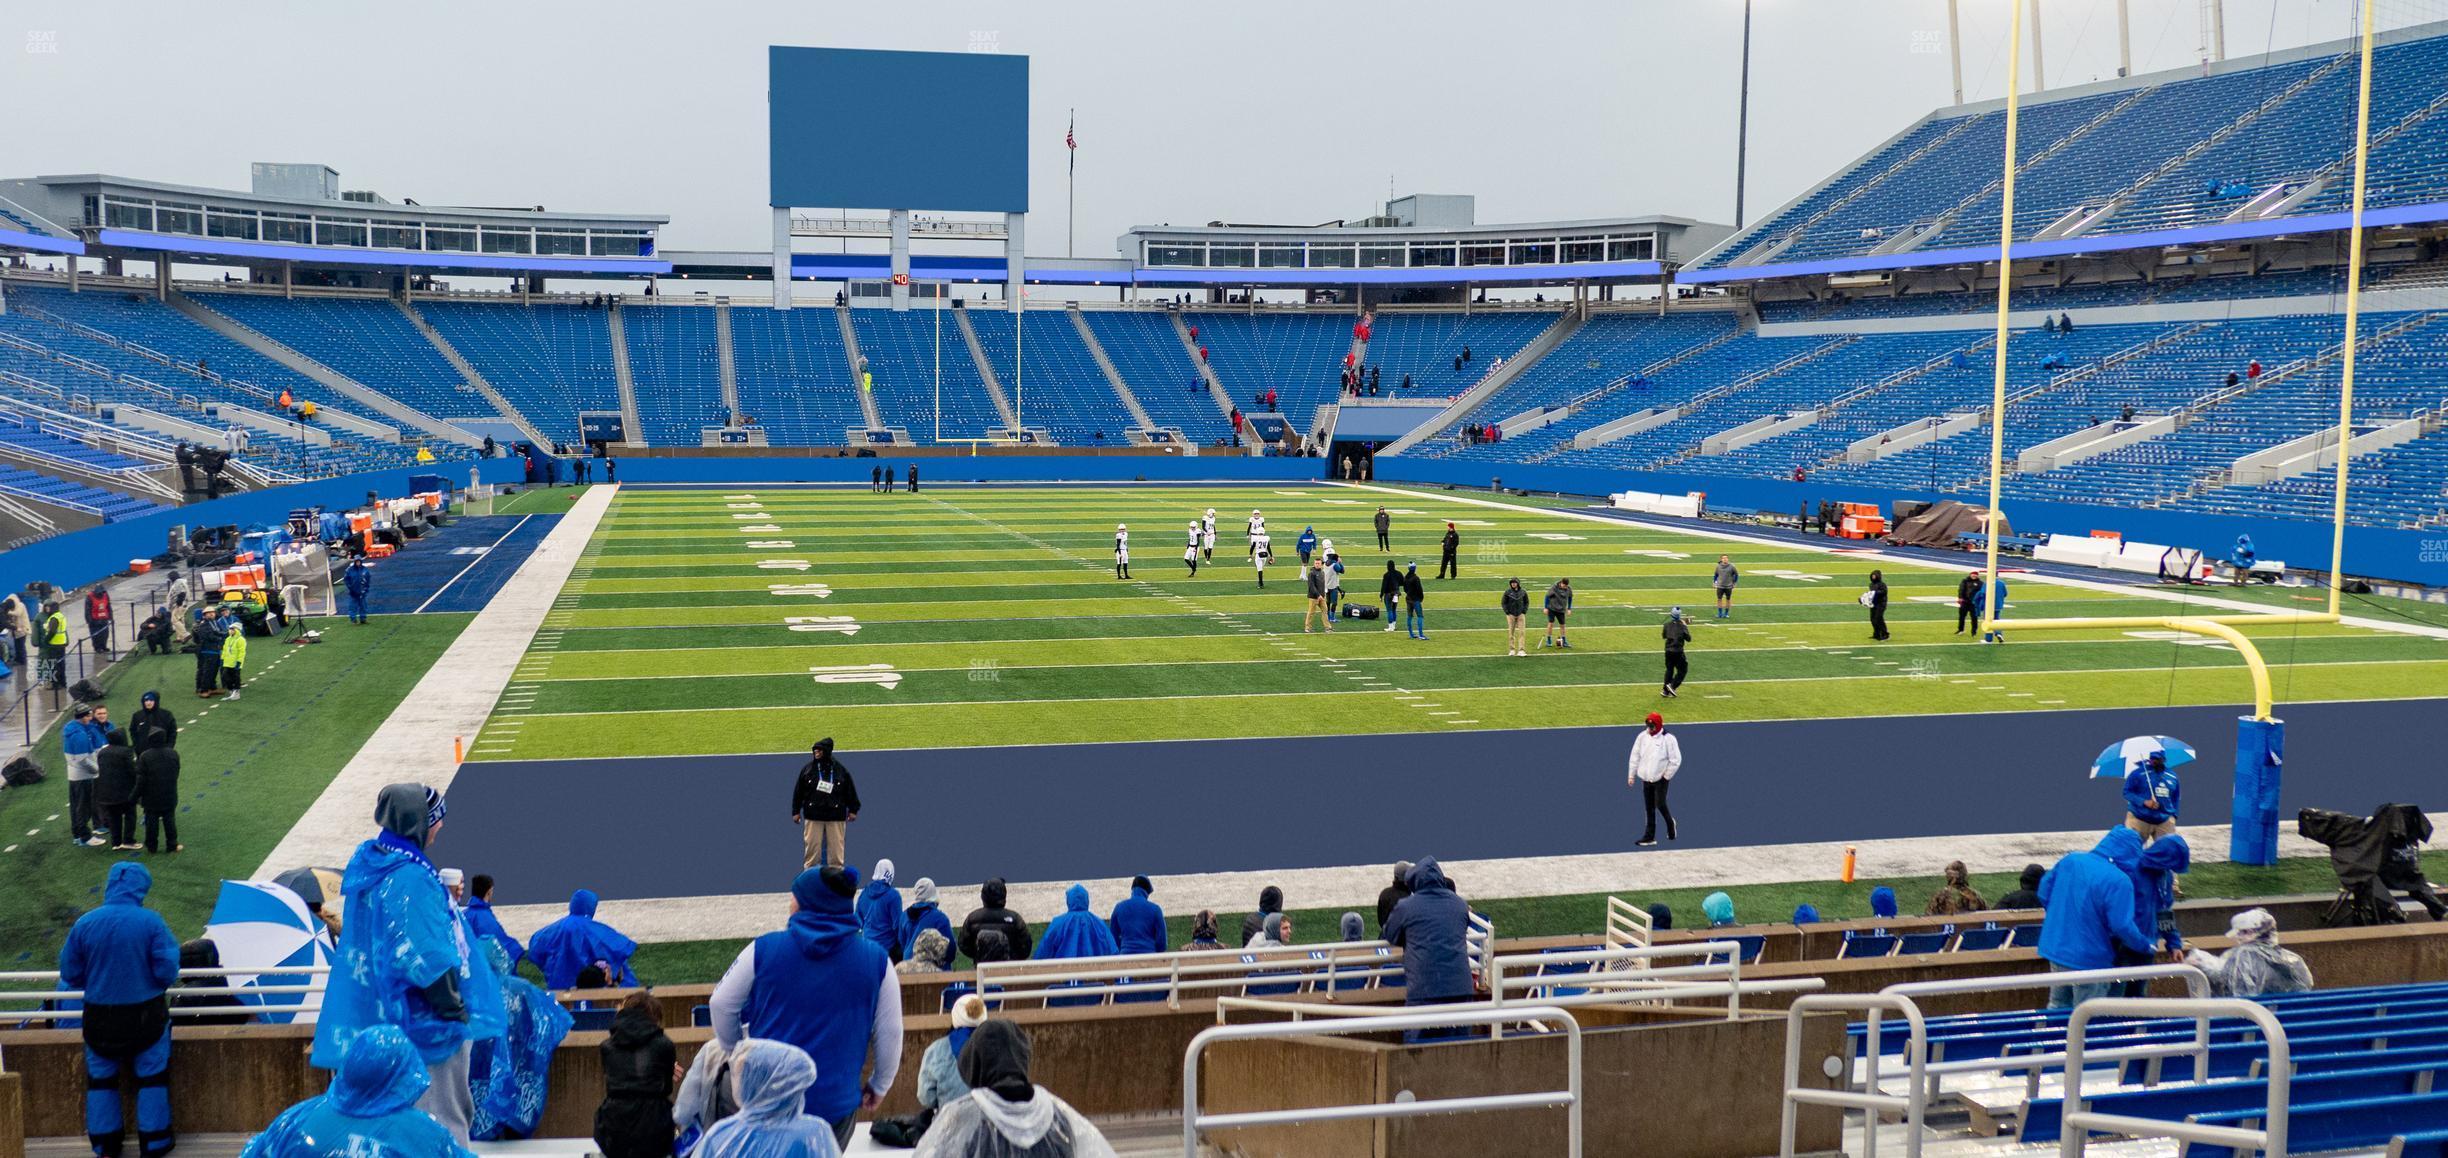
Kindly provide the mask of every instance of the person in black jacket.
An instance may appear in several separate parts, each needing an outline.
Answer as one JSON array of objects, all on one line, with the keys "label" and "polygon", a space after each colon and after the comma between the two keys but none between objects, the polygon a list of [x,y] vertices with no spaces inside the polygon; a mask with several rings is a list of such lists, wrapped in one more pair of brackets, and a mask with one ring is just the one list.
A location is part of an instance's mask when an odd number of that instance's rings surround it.
[{"label": "person in black jacket", "polygon": [[[175,715],[160,707],[160,691],[148,690],[140,699],[141,709],[130,719],[128,728],[134,748],[140,754],[157,742],[169,746],[175,746],[178,724]],[[154,735],[155,731],[162,734],[157,741]]]},{"label": "person in black jacket", "polygon": [[[225,976],[183,978],[172,992],[169,1003],[173,1010],[230,1008],[232,1013],[179,1016],[176,1021],[177,1026],[230,1026],[250,1024],[254,1019],[246,1004],[228,990],[230,979]],[[180,946],[181,971],[219,969],[222,965],[216,942],[207,938],[187,941]]]},{"label": "person in black jacket", "polygon": [[1244,947],[1262,931],[1266,917],[1283,911],[1283,895],[1280,888],[1271,885],[1263,888],[1259,896],[1257,911],[1245,916],[1241,929],[1241,937],[1236,947]]},{"label": "person in black jacket", "polygon": [[957,939],[960,953],[974,961],[982,960],[980,938],[981,933],[999,934],[1007,948],[1010,959],[1027,959],[1034,948],[1033,936],[1025,920],[1005,906],[1007,895],[1006,881],[998,877],[983,883],[980,892],[982,906],[969,913],[963,920]]},{"label": "person in black jacket", "polygon": [[1441,541],[1441,557],[1437,579],[1459,578],[1458,557],[1459,535],[1455,523],[1449,522]]},{"label": "person in black jacket", "polygon": [[149,854],[166,848],[170,853],[182,851],[175,818],[178,806],[181,757],[169,739],[157,728],[146,733],[146,745],[135,753],[137,786],[136,795],[142,806],[145,834],[143,848]]},{"label": "person in black jacket", "polygon": [[1402,576],[1395,562],[1390,559],[1386,563],[1386,570],[1381,577],[1380,598],[1386,622],[1384,630],[1390,632],[1396,630],[1399,615],[1398,604],[1403,588]]},{"label": "person in black jacket", "polygon": [[1506,621],[1507,633],[1507,648],[1505,654],[1509,657],[1526,655],[1526,614],[1530,599],[1517,577],[1510,580],[1501,597],[1500,606]]},{"label": "person in black jacket", "polygon": [[2018,888],[2001,896],[1994,907],[2001,910],[2045,908],[2038,894],[2039,885],[2047,870],[2045,866],[2036,863],[2026,864],[2022,871]]},{"label": "person in black jacket", "polygon": [[592,1135],[603,1158],[671,1158],[674,1140],[672,1099],[678,1067],[675,1045],[660,1026],[656,1014],[657,1000],[650,990],[638,990],[625,997],[599,1050],[606,1094],[595,1115]]},{"label": "person in black jacket", "polygon": [[803,869],[816,867],[821,863],[841,868],[846,862],[846,824],[857,819],[861,805],[855,783],[848,771],[833,755],[834,739],[826,736],[812,745],[812,758],[803,766],[794,784],[791,817],[803,827]]},{"label": "person in black jacket", "polygon": [[95,788],[95,798],[114,850],[134,851],[142,847],[134,841],[138,777],[135,753],[123,728],[109,731],[107,744],[96,752],[98,775]]},{"label": "person in black jacket", "polygon": [[1969,572],[1960,582],[1957,593],[1958,609],[1958,625],[1955,634],[1964,634],[1967,624],[1976,635],[1979,631],[1979,624],[1982,611],[1982,570]]},{"label": "person in black jacket", "polygon": [[1377,925],[1381,931],[1392,910],[1402,899],[1411,895],[1408,878],[1414,862],[1399,861],[1394,864],[1391,885],[1380,892],[1376,907]]},{"label": "person in black jacket", "polygon": [[1881,570],[1874,570],[1869,574],[1868,589],[1862,601],[1869,610],[1870,620],[1873,633],[1872,641],[1884,641],[1890,638],[1885,619],[1888,602],[1888,589]]},{"label": "person in black jacket", "polygon": [[1680,607],[1671,608],[1662,630],[1665,669],[1662,694],[1665,698],[1675,698],[1689,671],[1685,648],[1691,638],[1691,630],[1685,621]]}]

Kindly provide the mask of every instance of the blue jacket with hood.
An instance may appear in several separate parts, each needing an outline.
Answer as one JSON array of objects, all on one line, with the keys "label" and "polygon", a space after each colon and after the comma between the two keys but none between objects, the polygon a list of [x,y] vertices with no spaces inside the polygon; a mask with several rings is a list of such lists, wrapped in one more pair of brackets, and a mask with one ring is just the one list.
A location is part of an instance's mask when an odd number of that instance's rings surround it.
[{"label": "blue jacket with hood", "polygon": [[[309,1060],[320,1069],[340,1068],[347,1042],[369,1026],[398,1025],[427,1065],[446,1059],[467,1042],[480,1039],[475,1022],[480,998],[467,951],[465,930],[433,865],[424,857],[425,809],[421,797],[411,806],[396,785],[385,790],[377,811],[385,832],[360,844],[343,872],[341,890],[343,922]],[[446,975],[455,975],[465,1011],[455,1018],[439,1013],[424,992]],[[498,985],[493,985],[494,1009],[498,1018]]]},{"label": "blue jacket with hood", "polygon": [[2130,812],[2139,819],[2155,824],[2174,819],[2179,815],[2181,787],[2179,777],[2171,769],[2151,770],[2146,762],[2128,771],[2123,785],[2123,797]]},{"label": "blue jacket with hood", "polygon": [[1119,952],[1126,954],[1162,953],[1167,947],[1168,933],[1164,911],[1149,898],[1152,891],[1143,877],[1134,881],[1130,896],[1118,903],[1112,913],[1111,926]]},{"label": "blue jacket with hood", "polygon": [[350,1039],[328,1092],[293,1105],[246,1145],[240,1158],[351,1158],[377,1154],[386,1158],[473,1158],[436,1120],[416,1105],[431,1083],[427,1068],[405,1035],[392,1026],[369,1028]]},{"label": "blue jacket with hood", "polygon": [[2137,873],[2142,851],[2139,835],[2121,824],[2111,829],[2091,851],[2067,853],[2043,878],[2037,891],[2046,910],[2038,951],[2043,959],[2068,969],[2098,969],[2113,966],[2118,945],[2138,954],[2150,954],[2156,945],[2136,919]]},{"label": "blue jacket with hood", "polygon": [[567,915],[538,930],[531,938],[528,951],[552,990],[573,988],[579,973],[598,960],[606,964],[609,982],[615,986],[635,986],[637,981],[627,962],[636,949],[636,942],[594,918],[600,901],[593,891],[581,889],[573,893]]},{"label": "blue jacket with hood", "polygon": [[1090,894],[1083,884],[1073,883],[1065,892],[1066,911],[1051,921],[1037,941],[1032,956],[1036,959],[1076,958],[1113,955],[1119,951],[1115,937],[1105,922],[1090,911]]},{"label": "blue jacket with hood", "polygon": [[178,981],[179,945],[162,916],[142,906],[153,881],[147,869],[132,861],[120,861],[107,870],[103,903],[76,920],[58,957],[63,988],[85,991],[85,1005],[137,1005],[160,997]]},{"label": "blue jacket with hood", "polygon": [[1417,861],[1408,879],[1412,894],[1395,904],[1383,929],[1382,939],[1404,949],[1403,968],[1406,1004],[1422,1004],[1430,1001],[1471,996],[1475,992],[1468,952],[1469,906],[1452,888],[1434,857]]},{"label": "blue jacket with hood", "polygon": [[[762,936],[752,943],[754,978],[741,1017],[752,1036],[789,1043],[805,1051],[816,1064],[817,1078],[803,1096],[804,1111],[833,1122],[857,1111],[865,1062],[883,980],[891,967],[886,953],[864,936],[852,914],[852,896],[827,886],[821,868],[803,871],[792,887],[799,908],[783,929]],[[855,869],[842,869],[846,890],[856,883]]]},{"label": "blue jacket with hood", "polygon": [[2189,871],[2190,859],[2189,846],[2181,835],[2169,834],[2150,843],[2141,853],[2136,874],[2136,922],[2145,933],[2157,936],[2168,950],[2181,951],[2185,945],[2174,921],[2172,911],[2175,901],[2175,876]]},{"label": "blue jacket with hood", "polygon": [[891,860],[878,861],[874,874],[862,889],[855,902],[854,911],[863,934],[896,961],[902,958],[902,946],[914,936],[909,927],[901,893],[894,886],[895,871]]}]

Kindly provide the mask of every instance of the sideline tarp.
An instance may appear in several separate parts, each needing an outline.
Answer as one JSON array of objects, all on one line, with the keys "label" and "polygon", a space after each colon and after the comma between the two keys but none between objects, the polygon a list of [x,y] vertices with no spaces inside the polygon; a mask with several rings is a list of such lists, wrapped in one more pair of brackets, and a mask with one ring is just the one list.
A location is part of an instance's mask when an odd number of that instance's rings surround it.
[{"label": "sideline tarp", "polygon": [[[1888,541],[1898,545],[1928,547],[1953,547],[1959,535],[1985,533],[1988,529],[1987,509],[1970,507],[1960,502],[1949,500],[1939,502],[1900,522],[1890,533]],[[1997,520],[1999,534],[2012,534],[2007,520],[2002,517]]]}]

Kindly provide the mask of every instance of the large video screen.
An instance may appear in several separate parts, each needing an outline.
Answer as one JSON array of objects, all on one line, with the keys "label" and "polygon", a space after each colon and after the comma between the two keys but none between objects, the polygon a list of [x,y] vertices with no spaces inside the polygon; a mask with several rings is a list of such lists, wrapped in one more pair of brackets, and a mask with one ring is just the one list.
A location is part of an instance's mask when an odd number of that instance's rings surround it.
[{"label": "large video screen", "polygon": [[838,208],[1026,212],[1028,205],[1028,59],[996,53],[937,53],[772,46],[769,51],[770,205]]}]

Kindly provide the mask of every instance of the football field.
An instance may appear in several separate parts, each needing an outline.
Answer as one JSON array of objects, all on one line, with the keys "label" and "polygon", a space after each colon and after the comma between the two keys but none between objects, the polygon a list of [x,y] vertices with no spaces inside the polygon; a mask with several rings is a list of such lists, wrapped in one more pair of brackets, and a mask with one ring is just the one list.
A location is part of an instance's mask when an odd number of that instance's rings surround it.
[{"label": "football field", "polygon": [[[1086,486],[937,488],[915,494],[767,486],[622,490],[469,755],[475,761],[798,752],[819,735],[862,750],[1341,735],[1620,725],[1662,708],[1677,722],[1813,719],[2247,703],[2247,676],[2234,650],[2151,631],[2034,632],[1994,646],[1955,633],[1954,588],[1974,556],[1948,568],[1583,517],[1555,509],[1424,490],[1314,484],[1295,486]],[[2347,625],[2248,628],[2270,663],[2278,703],[2431,697],[2448,691],[2448,641]],[[1365,620],[1306,635],[1295,541],[1307,526],[1339,548],[1346,601],[1373,605],[1387,561],[1417,565],[1427,588],[1427,640]],[[2010,615],[2025,618],[2183,613],[2159,591],[2049,582],[2011,574]],[[1678,700],[1660,699],[1661,620],[1676,605],[1692,619],[1691,675]],[[1561,576],[1573,581],[1572,650],[1541,650],[1539,598]],[[1531,592],[1530,655],[1507,658],[1498,597],[1513,576]],[[1890,584],[1892,641],[1872,643],[1859,596],[1874,565]],[[1188,523],[1216,510],[1215,556],[1192,576],[1181,559]],[[1263,510],[1278,559],[1259,588],[1243,529],[1253,508]],[[1709,576],[1721,552],[1742,570],[1732,618],[1715,619]],[[1449,520],[1457,526],[1461,578],[1437,580],[1437,542]],[[1115,526],[1129,525],[1133,579],[1114,576]],[[1382,504],[1392,517],[1392,550],[1379,551],[1371,520]]]}]

